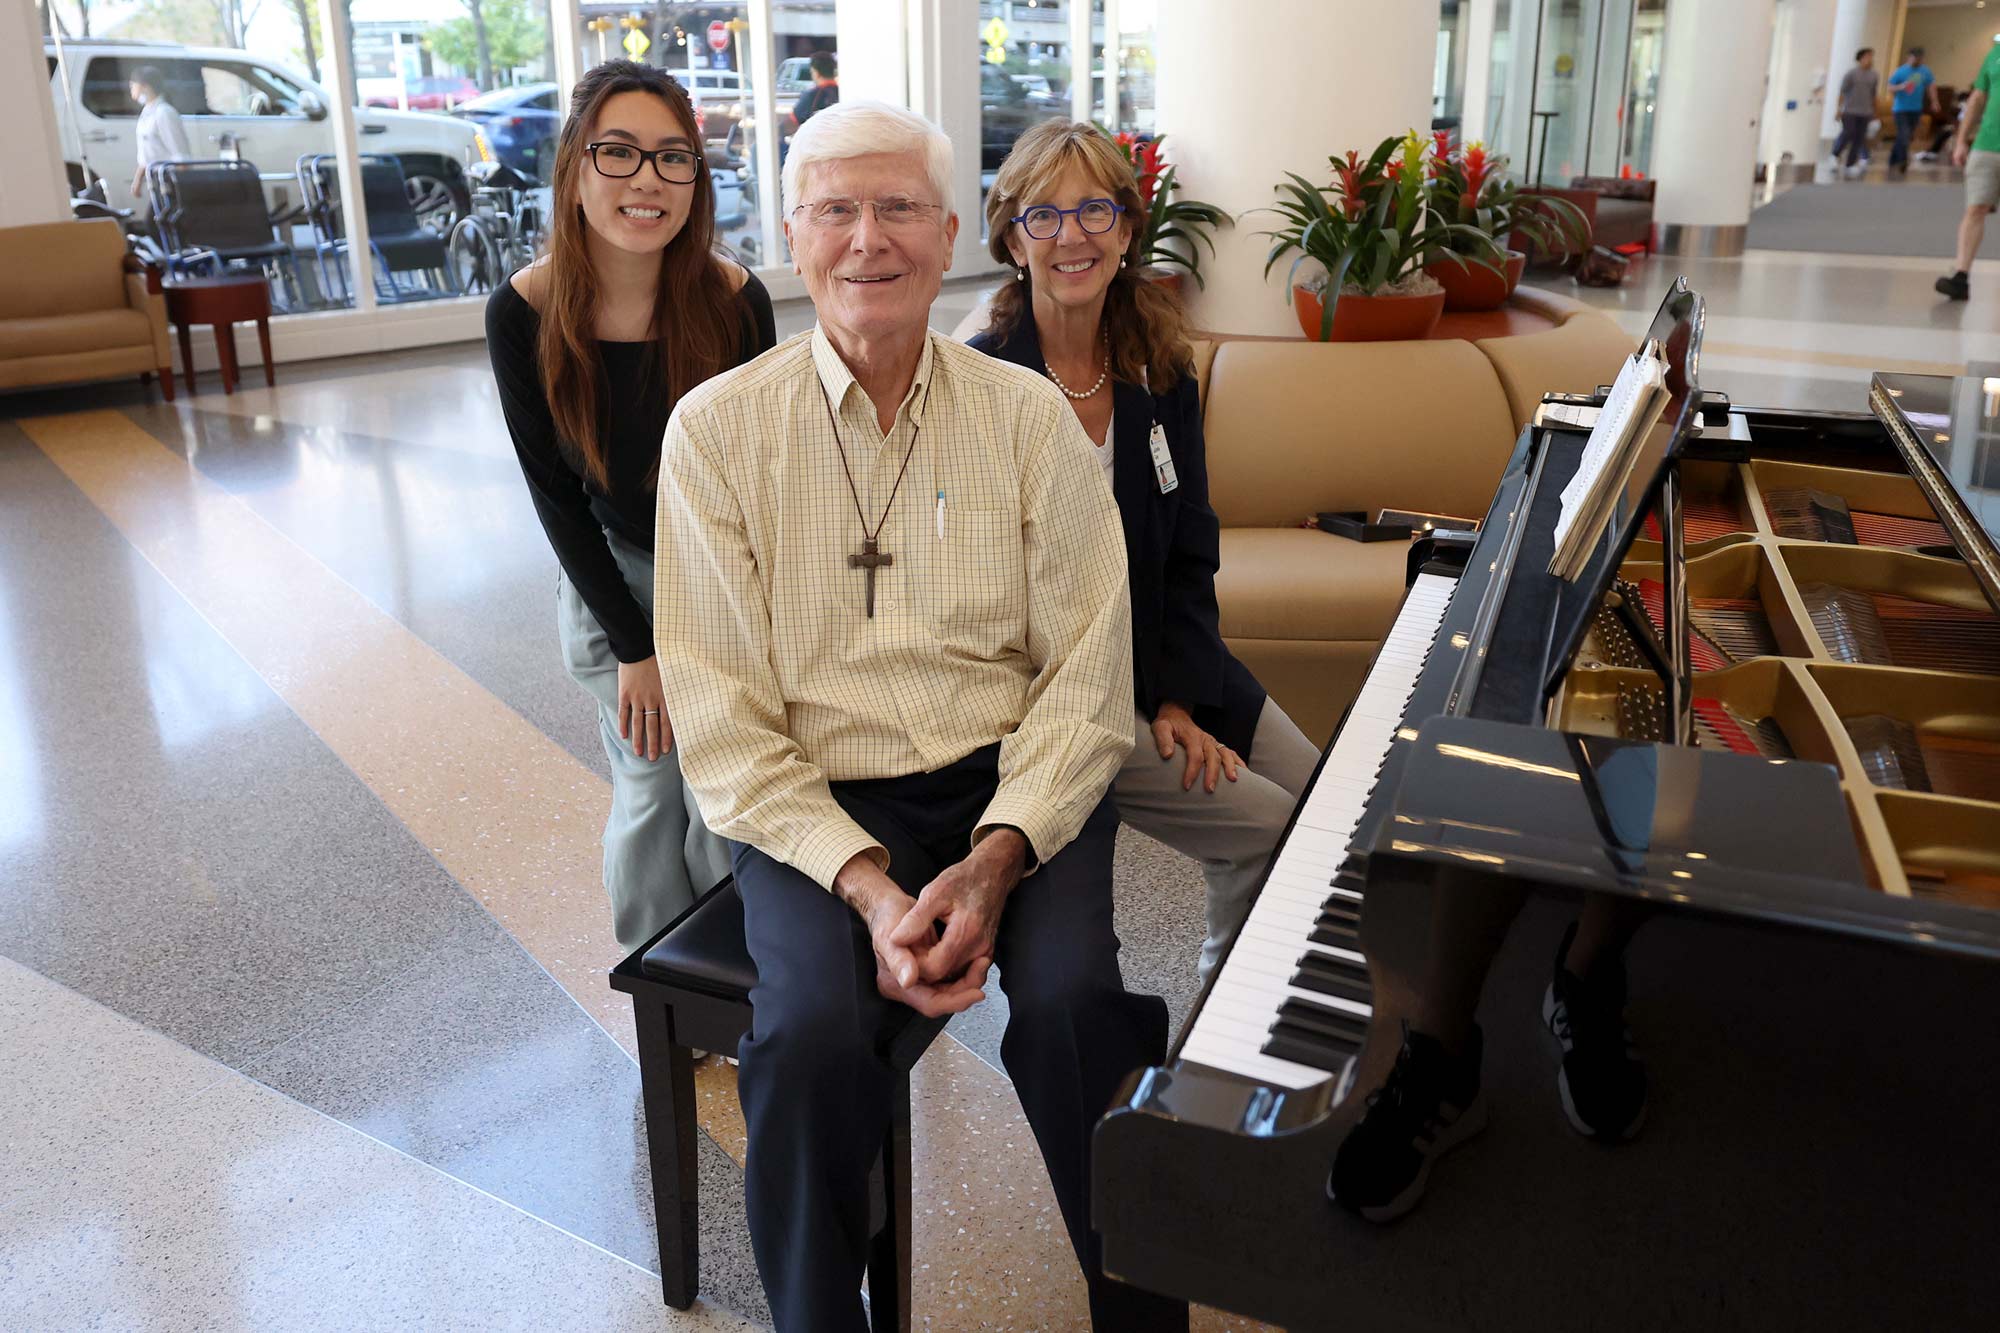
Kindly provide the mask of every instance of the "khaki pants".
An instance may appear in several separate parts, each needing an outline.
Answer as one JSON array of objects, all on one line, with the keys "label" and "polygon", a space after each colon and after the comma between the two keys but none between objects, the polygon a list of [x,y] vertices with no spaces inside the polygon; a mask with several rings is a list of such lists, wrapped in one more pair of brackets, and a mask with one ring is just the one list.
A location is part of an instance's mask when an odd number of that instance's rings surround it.
[{"label": "khaki pants", "polygon": [[[692,795],[681,780],[678,747],[654,762],[641,758],[619,734],[617,712],[617,659],[602,628],[565,577],[558,585],[558,629],[565,661],[571,676],[590,693],[597,705],[601,738],[612,772],[612,800],[604,832],[604,882],[611,902],[618,945],[629,954],[729,873],[729,845],[706,827]],[[607,532],[606,539],[633,596],[650,611],[653,593],[653,555]]]},{"label": "khaki pants", "polygon": [[1182,752],[1162,761],[1153,740],[1150,718],[1135,713],[1135,747],[1115,779],[1113,791],[1122,821],[1202,864],[1206,885],[1206,938],[1200,953],[1199,972],[1205,981],[1244,921],[1266,863],[1317,762],[1320,752],[1275,703],[1267,699],[1255,730],[1250,759],[1234,784],[1223,776],[1213,794],[1206,791],[1199,775],[1192,790],[1181,790],[1186,758]]}]

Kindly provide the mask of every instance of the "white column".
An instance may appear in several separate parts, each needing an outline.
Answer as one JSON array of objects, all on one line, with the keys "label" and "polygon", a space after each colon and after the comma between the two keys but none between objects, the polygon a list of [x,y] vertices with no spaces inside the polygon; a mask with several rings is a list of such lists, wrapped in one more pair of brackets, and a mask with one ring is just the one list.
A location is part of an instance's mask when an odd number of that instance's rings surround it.
[{"label": "white column", "polygon": [[1620,138],[1624,121],[1621,114],[1631,62],[1633,8],[1629,0],[1613,0],[1604,5],[1591,43],[1594,91],[1587,108],[1579,98],[1579,108],[1589,117],[1587,152],[1579,151],[1576,158],[1586,174],[1617,175],[1620,159]]},{"label": "white column", "polygon": [[579,0],[551,0],[551,34],[553,46],[553,77],[558,86],[558,106],[566,111],[573,86],[581,77],[584,67],[580,5]]},{"label": "white column", "polygon": [[1895,54],[1888,49],[1896,23],[1898,8],[1897,0],[1838,0],[1832,26],[1832,40],[1827,59],[1828,89],[1822,120],[1822,136],[1832,140],[1839,132],[1837,93],[1840,79],[1854,64],[1855,52],[1863,47],[1873,47],[1875,52],[1874,67],[1881,76],[1880,89],[1886,89],[1886,71],[1897,64]]},{"label": "white column", "polygon": [[[1752,200],[1753,179],[1771,38],[1774,0],[1676,0],[1668,13],[1653,169],[1658,185],[1655,207],[1655,248],[1682,255],[1734,255],[1742,252]],[[1713,34],[1732,33],[1733,41],[1717,42]]]},{"label": "white column", "polygon": [[0,226],[19,226],[70,219],[64,161],[41,36],[39,8],[32,0],[3,0],[0,12],[0,51],[13,50],[17,55],[0,59],[0,123],[10,127],[0,138]]},{"label": "white column", "polygon": [[906,0],[840,0],[835,13],[841,96],[847,100],[878,100],[901,106],[913,106],[911,84],[906,73]]},{"label": "white column", "polygon": [[[1092,120],[1093,88],[1091,54],[1092,7],[1088,0],[1071,0],[1068,15],[1072,79],[1071,84],[1071,118],[1080,121]],[[1107,31],[1107,60],[1113,47],[1112,37]],[[1106,109],[1115,117],[1115,100]]]},{"label": "white column", "polygon": [[760,220],[761,255],[765,264],[776,263],[782,244],[780,196],[778,115],[776,111],[774,42],[772,0],[749,0],[748,11],[754,124],[773,129],[755,136],[755,167]]},{"label": "white column", "polygon": [[[936,5],[925,0],[910,0],[907,34],[911,108],[939,125],[954,146],[954,203],[960,222],[952,264],[959,274],[990,266],[980,241],[980,151],[981,118],[978,63],[982,56],[977,3]],[[845,0],[839,8],[843,25],[849,7]],[[843,64],[843,96],[847,95]]]},{"label": "white column", "polygon": [[[1267,0],[1253,6],[1222,0],[1161,0],[1156,35],[1158,128],[1168,136],[1168,155],[1187,194],[1217,204],[1240,219],[1216,235],[1216,255],[1202,257],[1205,288],[1186,289],[1193,325],[1202,330],[1242,334],[1290,334],[1297,330],[1281,265],[1267,282],[1262,272],[1270,241],[1256,234],[1275,225],[1271,215],[1249,213],[1274,202],[1273,188],[1289,170],[1316,182],[1330,181],[1329,156],[1352,149],[1367,153],[1386,135],[1429,131],[1431,80],[1440,10],[1438,0]],[[1219,114],[1218,108],[1266,108],[1248,134],[1240,117]],[[1341,58],[1328,53],[1356,52],[1356,34],[1365,34],[1366,58]]]},{"label": "white column", "polygon": [[1485,142],[1491,133],[1488,123],[1497,0],[1463,0],[1460,11],[1464,14],[1466,51],[1463,102],[1460,136],[1464,143]]},{"label": "white column", "polygon": [[354,86],[351,27],[346,5],[326,4],[321,9],[321,39],[325,50],[323,70],[331,104],[329,117],[336,149],[342,220],[347,243],[347,266],[355,310],[372,311],[376,304],[366,208],[357,204],[365,199],[362,186],[355,112],[346,91]]},{"label": "white column", "polygon": [[1779,0],[1771,83],[1766,103],[1760,159],[1767,164],[1773,187],[1788,156],[1794,168],[1809,173],[1821,156],[1822,136],[1831,96],[1844,65],[1834,69],[1829,60],[1838,0]]}]

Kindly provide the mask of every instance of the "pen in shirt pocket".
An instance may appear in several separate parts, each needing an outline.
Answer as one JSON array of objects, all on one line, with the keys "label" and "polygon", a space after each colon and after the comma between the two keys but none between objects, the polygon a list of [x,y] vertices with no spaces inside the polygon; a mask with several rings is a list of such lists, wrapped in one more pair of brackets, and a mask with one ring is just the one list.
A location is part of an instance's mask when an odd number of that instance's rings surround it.
[{"label": "pen in shirt pocket", "polygon": [[945,526],[946,492],[940,488],[937,492],[936,505],[936,527],[937,539],[941,542],[945,540]]}]

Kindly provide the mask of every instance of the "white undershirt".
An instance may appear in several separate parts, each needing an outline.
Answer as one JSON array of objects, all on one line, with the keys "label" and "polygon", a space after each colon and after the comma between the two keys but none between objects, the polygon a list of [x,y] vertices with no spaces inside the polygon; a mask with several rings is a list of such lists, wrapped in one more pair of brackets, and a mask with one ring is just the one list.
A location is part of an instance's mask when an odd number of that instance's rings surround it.
[{"label": "white undershirt", "polygon": [[1108,484],[1112,483],[1115,433],[1115,408],[1113,415],[1106,428],[1104,441],[1101,445],[1093,443],[1094,452]]}]

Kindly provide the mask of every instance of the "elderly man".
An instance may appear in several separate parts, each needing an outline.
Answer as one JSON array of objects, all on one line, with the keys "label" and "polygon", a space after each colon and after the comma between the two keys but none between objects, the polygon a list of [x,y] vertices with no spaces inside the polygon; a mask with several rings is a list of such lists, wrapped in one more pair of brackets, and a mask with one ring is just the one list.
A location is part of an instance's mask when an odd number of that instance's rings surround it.
[{"label": "elderly man", "polygon": [[782,173],[788,237],[820,324],[685,397],[665,433],[659,492],[656,639],[685,772],[710,827],[733,841],[748,945],[758,969],[753,1030],[741,1045],[739,1087],[749,1133],[746,1191],[753,1246],[779,1330],[864,1328],[858,1292],[867,1246],[866,1178],[889,1119],[895,1075],[882,1056],[887,1038],[916,1014],[941,1017],[979,1003],[989,966],[999,968],[1012,1011],[1001,1050],[1048,1168],[1101,1328],[1185,1328],[1186,1308],[1103,1278],[1088,1218],[1089,1134],[1126,1072],[1164,1057],[1165,1005],[1123,989],[1112,925],[1111,860],[1117,817],[1105,794],[1132,742],[1129,614],[1120,519],[1072,413],[1042,378],[930,333],[926,322],[957,232],[949,141],[922,117],[877,103],[846,103],[819,112],[800,130]]}]

